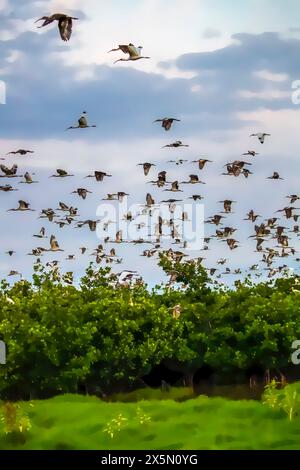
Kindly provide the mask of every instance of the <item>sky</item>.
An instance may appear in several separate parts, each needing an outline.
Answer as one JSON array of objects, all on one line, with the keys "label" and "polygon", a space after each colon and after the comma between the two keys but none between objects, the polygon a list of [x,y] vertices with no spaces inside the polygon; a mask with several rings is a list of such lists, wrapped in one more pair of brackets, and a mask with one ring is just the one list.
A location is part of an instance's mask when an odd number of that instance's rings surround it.
[{"label": "sky", "polygon": [[[261,222],[289,204],[286,195],[299,193],[299,138],[300,106],[292,102],[292,83],[300,78],[300,3],[296,0],[184,0],[88,0],[84,2],[75,0],[0,0],[0,80],[6,85],[6,104],[0,104],[0,155],[5,165],[19,164],[18,174],[33,173],[40,184],[19,185],[20,180],[0,179],[0,184],[12,184],[19,192],[0,193],[1,243],[0,254],[0,277],[5,277],[12,268],[29,277],[34,259],[26,254],[37,245],[48,247],[49,240],[36,240],[32,237],[44,224],[48,236],[54,234],[65,252],[61,254],[46,254],[42,260],[60,259],[63,270],[74,271],[77,278],[93,258],[89,255],[101,241],[86,228],[60,227],[38,219],[40,211],[49,207],[57,208],[59,200],[79,208],[80,220],[95,219],[97,208],[107,193],[122,191],[130,193],[129,202],[143,204],[149,191],[157,203],[169,197],[181,199],[183,194],[168,193],[146,183],[157,178],[158,171],[167,170],[169,181],[186,181],[189,174],[198,173],[206,185],[184,186],[184,199],[196,193],[202,194],[206,218],[223,210],[218,201],[226,199],[238,201],[225,224],[239,229],[235,236],[242,246],[231,253],[224,244],[214,240],[209,251],[188,253],[193,257],[204,256],[206,267],[213,267],[220,257],[229,258],[229,267],[245,269],[260,260],[261,256],[253,252],[256,243],[248,237],[254,233],[251,223],[243,220],[250,208],[262,216]],[[155,259],[144,259],[139,254],[148,247],[125,244],[115,248],[124,262],[113,270],[137,269],[151,286],[163,277]],[[79,18],[74,25],[71,40],[67,43],[61,42],[56,24],[37,30],[36,18],[57,12],[63,12]],[[261,154],[251,159],[253,175],[248,179],[221,176],[225,164],[241,158],[241,154],[251,149]],[[150,60],[112,64],[124,55],[120,51],[108,54],[109,49],[131,42],[144,47],[143,52]],[[84,109],[88,114],[90,124],[97,124],[96,128],[65,131],[68,126],[74,125]],[[169,115],[181,119],[166,133],[154,120]],[[28,201],[36,212],[24,213],[6,212],[21,199]],[[102,183],[83,178],[96,169],[113,175]],[[200,173],[190,162],[202,156],[214,161]],[[49,178],[58,167],[67,170],[75,176],[64,180]],[[92,192],[85,201],[70,193],[78,187],[86,187]],[[264,131],[271,134],[263,146],[249,134]],[[25,157],[5,155],[20,148],[32,149],[35,153]],[[190,147],[179,149],[161,149],[165,145],[177,140],[187,143]],[[138,164],[147,161],[157,164],[146,178]],[[189,163],[177,167],[167,161],[176,158],[188,159]],[[285,181],[270,181],[265,179],[277,170]],[[294,257],[278,261],[298,270]],[[214,234],[215,228],[205,224],[205,237]],[[291,245],[299,250],[299,239],[294,236]],[[88,248],[86,256],[79,255],[80,245]],[[76,254],[76,261],[66,261],[67,254]],[[11,249],[17,252],[11,259],[4,253]],[[294,227],[292,221],[284,221],[283,226]]]}]

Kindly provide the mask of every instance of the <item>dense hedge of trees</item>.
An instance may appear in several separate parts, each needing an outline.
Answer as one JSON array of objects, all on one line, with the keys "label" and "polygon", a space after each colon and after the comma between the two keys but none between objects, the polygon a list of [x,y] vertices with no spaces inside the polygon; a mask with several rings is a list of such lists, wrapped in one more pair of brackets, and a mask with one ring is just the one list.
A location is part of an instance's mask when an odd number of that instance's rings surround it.
[{"label": "dense hedge of trees", "polygon": [[91,265],[79,286],[68,285],[55,273],[47,273],[43,267],[36,268],[32,283],[21,281],[10,287],[6,281],[2,281],[0,291],[0,338],[7,344],[7,364],[0,366],[0,398],[23,399],[48,396],[63,392],[107,393],[141,386],[141,380],[157,365],[164,363],[171,369],[181,371],[186,383],[192,383],[194,373],[203,366],[210,367],[222,381],[235,377],[245,378],[246,371],[252,368],[271,369],[283,371],[290,366],[292,342],[300,338],[300,279],[295,276],[255,285],[248,280],[236,283],[235,289],[227,289],[214,284],[208,278],[205,270],[199,264],[179,263],[171,266],[168,261],[162,258],[160,263],[166,272],[174,271],[178,274],[176,287],[159,286],[151,291],[143,285],[127,286],[118,286],[114,275],[107,269],[101,269],[96,273]]}]

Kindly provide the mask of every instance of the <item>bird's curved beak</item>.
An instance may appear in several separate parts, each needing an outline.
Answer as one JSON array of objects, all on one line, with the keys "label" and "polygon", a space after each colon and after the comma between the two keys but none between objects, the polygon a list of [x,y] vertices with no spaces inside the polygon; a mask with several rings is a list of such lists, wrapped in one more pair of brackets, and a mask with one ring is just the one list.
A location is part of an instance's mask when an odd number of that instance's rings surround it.
[{"label": "bird's curved beak", "polygon": [[42,17],[38,19],[33,23],[36,23],[45,19],[46,18]]}]

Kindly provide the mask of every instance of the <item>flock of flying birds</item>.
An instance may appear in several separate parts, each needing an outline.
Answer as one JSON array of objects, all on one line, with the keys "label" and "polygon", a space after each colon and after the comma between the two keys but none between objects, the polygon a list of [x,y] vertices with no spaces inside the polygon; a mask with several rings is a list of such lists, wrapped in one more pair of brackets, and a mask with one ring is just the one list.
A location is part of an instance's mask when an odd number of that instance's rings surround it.
[{"label": "flock of flying birds", "polygon": [[[256,244],[255,251],[261,255],[261,263],[249,267],[248,274],[253,272],[256,277],[262,277],[264,269],[268,271],[269,279],[288,270],[288,265],[277,261],[292,256],[295,262],[299,262],[296,249],[291,240],[293,235],[295,241],[299,235],[298,215],[294,212],[300,209],[294,206],[300,198],[296,193],[286,196],[289,202],[275,214],[261,221],[262,216],[251,209],[244,217],[253,227],[250,237]],[[191,259],[186,253],[189,247],[180,230],[180,226],[189,216],[183,211],[178,225],[174,215],[176,206],[184,200],[173,197],[157,203],[167,205],[171,214],[169,220],[165,220],[159,215],[156,221],[154,239],[139,238],[130,242],[123,240],[121,229],[117,231],[114,240],[108,235],[91,253],[97,264],[122,264],[123,260],[117,253],[117,249],[110,244],[132,243],[144,247],[141,256],[151,258],[164,254],[169,261],[176,262],[204,263],[205,257]],[[209,250],[212,241],[217,240],[227,244],[228,253],[239,248],[240,242],[235,238],[239,228],[230,226],[228,220],[237,201],[226,199],[220,202],[220,210],[204,222],[214,226],[215,233],[205,238],[203,251]],[[57,208],[42,208],[39,218],[50,224],[63,228],[70,225],[79,228],[87,226],[91,232],[95,232],[101,220],[80,220],[79,210],[73,205],[60,201]],[[169,181],[167,170],[159,171],[156,179],[146,182],[159,188],[164,192],[184,194],[183,186],[190,185],[196,188],[205,183],[198,174],[190,174],[187,181]],[[9,183],[18,178],[24,178],[20,183],[25,185],[38,184],[35,175],[26,170],[24,175],[18,174],[18,165],[14,163],[11,167],[3,163],[0,166],[0,192],[8,193],[18,191],[18,187],[14,187]],[[234,178],[251,178],[253,163],[258,153],[254,150],[249,150],[241,156],[252,161],[236,160],[225,165],[226,171],[222,175]],[[64,252],[51,230],[42,225],[39,232],[32,237],[39,240],[49,239],[49,247],[35,246],[29,254],[36,258],[36,263],[41,264],[42,254]],[[72,33],[73,21],[79,19],[63,14],[41,17],[37,22],[42,21],[41,28],[57,21],[60,35],[63,41],[68,41]],[[225,275],[243,275],[241,268],[233,270],[225,266],[230,259],[220,258],[214,268],[206,268],[211,276],[215,276],[215,283]],[[120,51],[129,56],[116,61],[133,61],[151,58],[141,55],[142,47],[136,47],[131,43],[127,45],[120,45],[108,52]],[[137,271],[124,270],[117,275],[119,285],[129,285],[133,283],[143,283],[143,279]],[[199,158],[190,162],[180,157],[167,162],[180,167],[188,163],[193,163],[200,173],[205,173],[206,166],[214,162],[206,158]],[[141,214],[147,214],[152,217],[156,203],[151,194],[147,191],[145,204],[141,206]],[[84,111],[75,126],[69,126],[66,131],[74,129],[95,128],[95,124],[89,125],[87,113]],[[176,118],[166,117],[153,122],[161,124],[163,130],[169,132],[174,124],[181,121]],[[20,199],[17,207],[7,209],[12,212],[33,212],[30,202]],[[85,176],[101,183],[113,176],[103,171],[95,170],[92,174]],[[103,201],[121,201],[129,194],[120,191],[107,194]],[[162,240],[165,226],[169,229],[171,243],[177,248],[164,249]],[[64,169],[59,168],[49,177],[62,179],[75,177]],[[142,167],[145,178],[156,167],[156,163],[142,162],[137,165]],[[72,193],[85,200],[91,192],[88,188],[79,187]],[[33,150],[19,149],[11,151],[7,154],[22,157],[34,153]],[[178,140],[166,145],[162,148],[179,149],[190,146]],[[257,133],[250,136],[257,138],[262,146],[271,135],[266,133]],[[53,260],[46,263],[49,269],[58,273],[60,260]],[[188,199],[195,202],[205,199],[196,190]],[[169,272],[169,286],[176,282],[178,273],[174,270]],[[70,285],[73,281],[73,271],[63,274],[63,280]],[[284,179],[275,171],[267,178],[276,181]],[[137,216],[129,212],[125,217],[128,222],[132,222]],[[16,270],[11,270],[7,276],[23,276]],[[88,247],[82,246],[79,250],[82,255],[88,252]],[[66,260],[71,261],[77,258],[75,254],[68,254]],[[12,258],[15,252],[12,248],[5,253]],[[280,214],[291,223],[287,228]],[[104,231],[107,230],[111,220],[104,223]],[[137,229],[143,229],[142,224],[137,224]],[[1,179],[7,180],[1,186]]]}]

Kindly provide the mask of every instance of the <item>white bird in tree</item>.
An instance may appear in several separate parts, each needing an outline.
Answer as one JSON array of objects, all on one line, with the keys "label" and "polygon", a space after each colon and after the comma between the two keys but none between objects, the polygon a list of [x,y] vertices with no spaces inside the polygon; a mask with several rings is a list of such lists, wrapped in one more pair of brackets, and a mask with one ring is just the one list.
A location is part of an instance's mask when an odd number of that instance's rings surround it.
[{"label": "white bird in tree", "polygon": [[78,120],[78,125],[76,126],[71,126],[65,130],[75,129],[84,128],[94,128],[98,126],[94,125],[88,125],[87,115],[86,111],[84,111]]},{"label": "white bird in tree", "polygon": [[265,139],[267,136],[271,136],[271,134],[265,133],[258,133],[254,134],[251,134],[250,137],[257,137],[261,144],[264,144],[265,140]]},{"label": "white bird in tree", "polygon": [[55,21],[58,21],[58,26],[61,38],[64,41],[69,41],[70,38],[72,33],[73,20],[78,20],[79,18],[69,16],[65,14],[60,13],[56,13],[50,16],[44,16],[35,21],[35,23],[39,22],[40,21],[44,21],[42,25],[37,28],[41,28],[47,26]]},{"label": "white bird in tree", "polygon": [[142,59],[150,59],[150,57],[146,56],[142,56],[141,53],[143,48],[141,46],[137,47],[131,43],[128,45],[119,45],[118,48],[113,49],[109,51],[108,52],[108,53],[121,50],[124,54],[130,55],[126,58],[121,58],[114,62],[114,64],[121,61],[136,61]]}]

